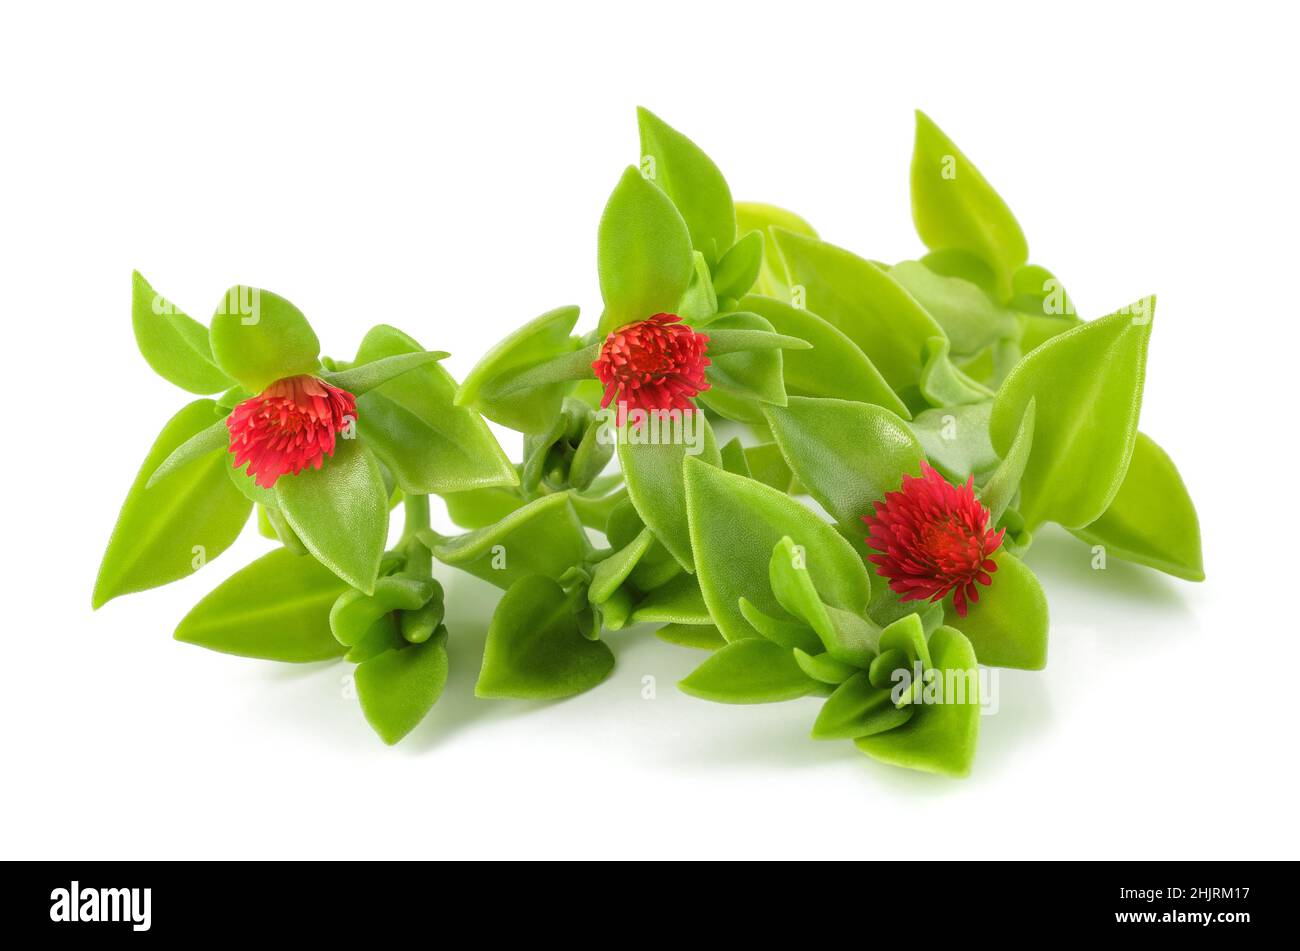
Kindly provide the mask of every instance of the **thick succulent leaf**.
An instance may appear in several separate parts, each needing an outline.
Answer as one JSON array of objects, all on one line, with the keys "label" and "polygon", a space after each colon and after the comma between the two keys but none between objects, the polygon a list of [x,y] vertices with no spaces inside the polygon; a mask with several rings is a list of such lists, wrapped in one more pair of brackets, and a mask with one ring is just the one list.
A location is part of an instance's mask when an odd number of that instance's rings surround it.
[{"label": "thick succulent leaf", "polygon": [[[774,597],[787,614],[800,619],[813,629],[828,654],[838,661],[860,667],[866,666],[875,653],[879,631],[871,624],[853,613],[829,607],[823,602],[806,564],[808,555],[787,535],[774,547],[769,566],[769,580]],[[741,599],[742,614],[753,623],[749,613],[745,611],[746,599]],[[792,647],[805,645],[788,644]]]},{"label": "thick succulent leaf", "polygon": [[818,689],[819,683],[802,671],[790,650],[763,639],[749,638],[728,644],[715,652],[677,686],[690,695],[717,702],[742,704],[785,701],[804,696]]},{"label": "thick succulent leaf", "polygon": [[772,228],[776,227],[812,238],[818,238],[817,232],[806,220],[793,213],[775,206],[759,203],[737,202],[736,207],[738,233],[746,234],[758,230],[763,236],[763,261],[754,289],[756,293],[783,300],[789,297],[791,281],[774,239]]},{"label": "thick succulent leaf", "polygon": [[779,446],[774,441],[745,447],[744,454],[750,477],[761,483],[791,495],[804,494],[804,489],[798,483]]},{"label": "thick succulent leaf", "polygon": [[247,521],[253,504],[235,487],[224,469],[229,468],[225,452],[219,448],[186,463],[160,484],[146,485],[154,472],[171,453],[196,434],[210,427],[217,411],[213,400],[201,399],[188,404],[165,425],[143,463],[125,499],[99,569],[91,602],[96,609],[117,596],[163,585],[188,576],[229,547]]},{"label": "thick succulent leaf", "polygon": [[1005,457],[1016,435],[1030,399],[1036,399],[1035,427],[1032,450],[1022,478],[1019,509],[1031,531],[1045,521],[1055,521],[1068,528],[1080,528],[1097,520],[1106,510],[1122,484],[1136,440],[1148,345],[1155,302],[1151,298],[1055,337],[1025,357],[1002,384],[993,405],[988,427],[993,448]]},{"label": "thick succulent leaf", "polygon": [[712,620],[695,577],[684,573],[680,573],[668,582],[646,593],[636,604],[629,619],[629,623],[670,623],[696,626],[712,624]]},{"label": "thick succulent leaf", "polygon": [[905,261],[894,266],[889,272],[930,314],[943,329],[951,344],[953,353],[959,355],[975,354],[1000,340],[1017,338],[1021,331],[1021,324],[1016,313],[1000,304],[982,287],[966,279],[939,273],[923,261]]},{"label": "thick succulent leaf", "polygon": [[826,652],[811,654],[795,647],[793,652],[797,663],[806,674],[816,680],[831,685],[839,685],[859,673],[859,667],[837,660]]},{"label": "thick succulent leaf", "polygon": [[715,295],[722,300],[737,300],[750,291],[758,279],[763,263],[764,237],[759,231],[751,231],[738,240],[723,256],[718,263],[713,278]]},{"label": "thick succulent leaf", "polygon": [[438,591],[438,583],[428,578],[419,578],[398,574],[378,578],[370,595],[353,587],[343,592],[331,608],[329,622],[332,633],[340,643],[351,646],[359,643],[378,620],[396,610],[415,611],[423,607]]},{"label": "thick succulent leaf", "polygon": [[644,108],[638,108],[642,169],[653,169],[652,181],[666,192],[687,224],[694,249],[702,253],[712,269],[731,246],[736,236],[736,217],[730,191],[721,172],[709,157],[689,139]]},{"label": "thick succulent leaf", "polygon": [[787,394],[793,396],[833,397],[880,405],[905,418],[910,418],[910,413],[871,361],[848,336],[818,315],[768,297],[751,295],[742,299],[739,308],[755,313],[767,320],[778,333],[805,340],[812,345],[811,349],[786,351],[783,355],[783,371]]},{"label": "thick succulent leaf", "polygon": [[911,168],[911,190],[913,217],[918,234],[927,247],[936,250],[957,249],[977,255],[994,272],[998,299],[1005,300],[1011,295],[1013,273],[1027,261],[1028,249],[1024,234],[1009,208],[979,171],[933,121],[918,110],[916,117],[916,136]]},{"label": "thick succulent leaf", "polygon": [[668,643],[683,647],[713,651],[723,647],[728,643],[713,624],[696,625],[673,623],[659,628],[655,632],[656,637]]},{"label": "thick succulent leaf", "polygon": [[792,281],[805,288],[805,306],[839,329],[862,350],[894,390],[901,393],[915,388],[920,380],[926,343],[930,338],[944,335],[939,325],[911,295],[881,267],[829,243],[778,229],[774,234]]},{"label": "thick succulent leaf", "polygon": [[132,304],[132,322],[135,339],[141,354],[152,369],[166,380],[192,393],[203,395],[220,392],[233,385],[233,380],[218,367],[212,355],[207,328],[175,307],[172,303],[156,293],[139,271],[133,273]]},{"label": "thick succulent leaf", "polygon": [[368,722],[385,743],[391,745],[397,743],[421,722],[442,693],[448,676],[447,636],[445,627],[426,642],[387,651],[360,663],[355,670],[355,685],[362,710]]},{"label": "thick succulent leaf", "polygon": [[[801,614],[797,620],[784,613],[781,617],[774,617],[760,610],[747,598],[743,596],[737,600],[740,613],[758,635],[788,649],[797,649],[812,653],[822,653],[825,649],[818,633]],[[824,618],[826,609],[821,605],[820,615]],[[778,603],[782,603],[778,592],[774,590],[778,597]]]},{"label": "thick succulent leaf", "polygon": [[947,407],[988,401],[994,396],[993,391],[971,377],[956,366],[950,358],[950,343],[945,337],[933,337],[926,343],[923,359],[924,363],[919,383],[920,392],[926,402],[935,407]]},{"label": "thick succulent leaf", "polygon": [[531,574],[515,581],[502,597],[490,623],[482,667],[475,690],[476,696],[490,698],[553,699],[574,695],[597,685],[607,677],[614,665],[613,653],[602,641],[586,639],[581,632],[573,599],[552,579]]},{"label": "thick succulent leaf", "polygon": [[978,481],[997,467],[1000,458],[990,439],[989,422],[993,401],[986,402],[928,410],[918,414],[910,423],[910,427],[923,448],[928,461],[949,480],[958,483],[963,482],[973,474]]},{"label": "thick succulent leaf", "polygon": [[527,390],[511,390],[514,380],[532,368],[580,349],[581,341],[570,336],[579,315],[579,307],[565,306],[548,312],[524,325],[488,351],[466,377],[455,394],[454,404],[459,407],[471,407],[495,422],[521,432],[540,433],[548,429],[573,383],[561,381]]},{"label": "thick succulent leaf", "polygon": [[1018,492],[1020,483],[1032,449],[1036,407],[1036,400],[1031,398],[1027,405],[1015,437],[1005,456],[979,491],[979,500],[990,512],[989,525],[996,525]]},{"label": "thick succulent leaf", "polygon": [[705,372],[711,388],[706,393],[706,398],[711,399],[720,394],[747,401],[783,405],[786,401],[783,373],[783,350],[777,346],[758,349],[724,350],[715,354],[712,344],[712,335],[719,333],[724,342],[733,334],[762,334],[774,344],[786,339],[772,333],[772,325],[758,315],[750,313],[733,313],[720,316],[708,323],[704,330],[710,336],[709,357],[712,363]]},{"label": "thick succulent leaf", "polygon": [[1198,517],[1187,489],[1171,458],[1147,435],[1139,433],[1123,483],[1103,515],[1085,528],[1074,530],[1074,534],[1091,545],[1103,545],[1109,555],[1149,566],[1190,581],[1205,580]]},{"label": "thick succulent leaf", "polygon": [[769,565],[773,549],[784,535],[805,548],[807,567],[824,604],[861,616],[870,598],[870,584],[863,562],[845,539],[809,509],[779,491],[695,460],[686,460],[686,505],[697,574],[704,598],[714,622],[730,642],[753,637],[755,632],[741,613],[738,600],[744,596],[766,615],[780,616],[783,610],[769,586]]},{"label": "thick succulent leaf", "polygon": [[[151,488],[172,473],[200,458],[208,456],[218,450],[227,450],[230,440],[230,434],[226,419],[222,417],[214,420],[175,448],[149,476],[145,486]],[[216,407],[213,403],[212,410],[216,412]]]},{"label": "thick succulent leaf", "polygon": [[355,362],[353,366],[343,371],[322,373],[322,377],[332,385],[346,390],[356,396],[360,396],[420,367],[436,362],[450,355],[446,352],[420,351],[400,352],[365,363]]},{"label": "thick succulent leaf", "polygon": [[439,561],[470,573],[502,588],[510,588],[521,578],[534,575],[557,579],[590,556],[591,546],[567,493],[555,493],[536,500],[511,513],[493,525],[452,538],[447,538],[427,530],[419,534]]},{"label": "thick succulent leaf", "polygon": [[958,777],[968,775],[974,757],[978,736],[980,709],[978,695],[978,667],[974,651],[969,641],[958,631],[949,627],[939,627],[932,636],[929,644],[936,670],[943,676],[945,703],[915,705],[915,712],[908,722],[899,727],[856,739],[855,743],[862,752],[880,761],[895,765]]},{"label": "thick succulent leaf", "polygon": [[778,445],[796,478],[844,529],[860,534],[861,518],[873,512],[873,502],[883,499],[886,492],[897,490],[905,474],[918,475],[924,451],[905,423],[890,411],[876,405],[845,400],[791,397],[786,407],[769,407],[764,410]]},{"label": "thick succulent leaf", "polygon": [[841,683],[823,705],[812,730],[812,737],[819,740],[854,739],[894,729],[908,722],[916,711],[913,705],[896,706],[891,697],[891,686],[872,686],[866,671],[858,671]]},{"label": "thick succulent leaf", "polygon": [[319,340],[302,312],[287,300],[269,291],[236,285],[228,290],[210,323],[209,337],[212,354],[219,367],[248,391],[258,393],[274,381],[287,377],[316,372],[318,366]]},{"label": "thick succulent leaf", "polygon": [[472,530],[492,525],[524,505],[525,501],[514,487],[490,487],[446,494],[442,496],[452,522],[462,528]]},{"label": "thick succulent leaf", "polygon": [[669,197],[662,190],[643,178],[637,168],[629,167],[614,190],[601,218],[598,235],[598,267],[601,291],[605,307],[599,326],[600,336],[625,325],[662,312],[673,312],[691,281],[693,265],[691,238],[687,225]]},{"label": "thick succulent leaf", "polygon": [[646,527],[628,543],[604,559],[596,566],[588,592],[588,598],[593,603],[601,603],[607,600],[625,581],[655,541],[654,533]]},{"label": "thick succulent leaf", "polygon": [[945,620],[948,625],[960,629],[971,643],[981,665],[1037,670],[1046,667],[1049,621],[1046,597],[1034,573],[1016,557],[1004,551],[994,557],[999,569],[991,574],[992,585],[979,588],[979,601],[969,603],[967,616],[961,618],[953,608],[950,600],[945,603]]},{"label": "thick succulent leaf", "polygon": [[332,635],[328,617],[333,603],[349,586],[313,558],[300,556],[279,547],[236,572],[205,597],[182,619],[174,634],[177,640],[225,653],[247,657],[289,662],[312,662],[339,657],[347,649]]},{"label": "thick succulent leaf", "polygon": [[687,458],[697,457],[710,466],[720,465],[721,459],[711,427],[701,411],[681,415],[683,437],[688,431],[695,437],[689,442],[683,438],[655,443],[632,441],[649,434],[650,421],[643,423],[641,428],[625,427],[619,432],[617,451],[629,496],[642,520],[685,570],[694,571],[690,537],[686,517],[683,465]]},{"label": "thick succulent leaf", "polygon": [[[458,384],[443,367],[428,362],[387,381],[359,397],[357,406],[358,432],[394,476],[398,486],[409,494],[438,494],[517,485],[518,477],[512,464],[479,414],[469,407],[454,405]],[[390,325],[372,327],[360,345],[352,373],[362,374],[368,369],[424,354],[416,341]]]},{"label": "thick succulent leaf", "polygon": [[278,504],[288,523],[311,554],[351,585],[368,593],[373,592],[388,533],[389,494],[375,456],[358,439],[338,439],[332,458],[324,459],[320,470],[306,469],[296,475],[279,477],[275,486]]}]

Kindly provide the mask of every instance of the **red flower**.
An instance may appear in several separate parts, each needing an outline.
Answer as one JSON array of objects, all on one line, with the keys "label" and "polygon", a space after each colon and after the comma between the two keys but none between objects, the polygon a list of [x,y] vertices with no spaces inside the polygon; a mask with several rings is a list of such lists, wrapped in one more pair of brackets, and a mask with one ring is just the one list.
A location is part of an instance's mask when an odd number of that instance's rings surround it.
[{"label": "red flower", "polygon": [[691,398],[710,387],[705,377],[705,369],[710,363],[706,356],[708,337],[681,323],[678,315],[661,313],[618,329],[608,335],[592,368],[605,389],[602,408],[616,401],[630,409],[655,410],[692,410]]},{"label": "red flower", "polygon": [[230,437],[230,452],[235,453],[235,469],[248,462],[248,474],[253,476],[260,487],[271,488],[281,475],[298,473],[309,466],[319,470],[324,456],[334,454],[336,434],[355,421],[356,407],[354,394],[332,386],[312,375],[301,375],[275,381],[260,394],[236,405],[227,420]]},{"label": "red flower", "polygon": [[875,514],[862,517],[871,532],[865,543],[882,554],[868,556],[880,575],[888,578],[891,590],[902,595],[901,601],[922,600],[938,601],[954,591],[954,606],[959,616],[967,616],[967,601],[978,602],[977,582],[988,587],[998,564],[990,557],[1002,543],[1004,530],[994,531],[987,529],[990,512],[974,497],[972,476],[961,488],[951,484],[925,462],[921,463],[922,477],[904,476],[901,491],[887,493],[884,501],[874,502]]}]

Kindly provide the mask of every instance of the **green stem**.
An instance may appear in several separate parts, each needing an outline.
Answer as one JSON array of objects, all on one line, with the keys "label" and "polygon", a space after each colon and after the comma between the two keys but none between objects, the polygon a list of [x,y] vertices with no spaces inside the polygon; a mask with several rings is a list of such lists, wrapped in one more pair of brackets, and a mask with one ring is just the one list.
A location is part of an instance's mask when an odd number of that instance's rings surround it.
[{"label": "green stem", "polygon": [[403,548],[407,557],[406,572],[417,577],[432,577],[432,555],[428,548],[416,538],[417,531],[430,527],[430,508],[428,495],[406,495],[403,500],[404,514],[404,524],[399,546]]}]

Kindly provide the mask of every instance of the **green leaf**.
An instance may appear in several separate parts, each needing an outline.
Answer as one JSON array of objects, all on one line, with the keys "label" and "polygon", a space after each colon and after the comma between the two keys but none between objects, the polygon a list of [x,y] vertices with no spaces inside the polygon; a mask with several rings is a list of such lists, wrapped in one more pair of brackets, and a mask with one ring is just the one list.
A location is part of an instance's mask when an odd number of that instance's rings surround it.
[{"label": "green leaf", "polygon": [[955,483],[963,482],[973,474],[978,481],[997,467],[1000,459],[990,439],[989,420],[993,407],[992,400],[980,403],[928,410],[918,414],[911,422],[910,427],[923,448],[928,461],[949,480]]},{"label": "green leaf", "polygon": [[812,737],[819,740],[852,739],[884,732],[901,726],[910,720],[916,708],[910,704],[896,707],[891,697],[892,688],[872,686],[866,671],[858,671],[839,686],[823,705],[812,730]]},{"label": "green leaf", "polygon": [[[719,393],[744,400],[783,405],[787,402],[784,386],[782,349],[776,347],[759,349],[727,350],[726,344],[732,334],[764,334],[774,343],[781,339],[772,332],[772,326],[757,314],[734,313],[720,316],[708,323],[704,329],[711,337],[708,352],[711,362],[705,373],[711,388],[701,395],[707,402]],[[715,354],[712,345],[713,334],[722,334],[723,352]]]},{"label": "green leaf", "polygon": [[975,354],[1001,340],[1018,338],[1021,331],[1020,321],[1014,312],[998,303],[982,287],[963,278],[941,274],[922,261],[905,261],[894,266],[889,272],[930,314],[943,329],[951,344],[953,353],[963,355]]},{"label": "green leaf", "polygon": [[806,674],[816,680],[831,685],[839,685],[859,673],[859,668],[836,659],[826,652],[810,654],[798,648],[794,648],[793,652],[797,663]]},{"label": "green leaf", "polygon": [[355,672],[355,685],[362,710],[368,722],[385,743],[391,745],[397,743],[421,722],[443,691],[448,675],[448,662],[445,627],[426,642],[382,653],[359,664]]},{"label": "green leaf", "polygon": [[230,387],[233,382],[216,364],[212,356],[207,328],[181,311],[155,291],[137,270],[133,275],[132,302],[132,321],[135,338],[141,354],[149,365],[158,375],[189,392],[202,395],[220,392]]},{"label": "green leaf", "polygon": [[873,503],[884,498],[886,492],[897,490],[905,474],[918,475],[923,454],[921,446],[902,420],[881,406],[843,400],[791,397],[787,407],[768,407],[764,410],[778,445],[796,477],[843,528],[860,535],[861,518],[874,512]]},{"label": "green leaf", "polygon": [[713,651],[723,647],[727,643],[713,624],[693,625],[672,623],[655,630],[656,637],[668,643],[683,647]]},{"label": "green leaf", "polygon": [[420,367],[436,362],[448,356],[447,352],[421,351],[417,352],[405,352],[386,357],[361,365],[357,364],[344,371],[332,373],[328,372],[321,374],[331,385],[346,390],[356,396],[360,396]]},{"label": "green leaf", "polygon": [[945,337],[937,336],[927,341],[924,352],[924,363],[919,384],[919,388],[924,399],[934,407],[947,407],[988,401],[994,396],[993,392],[957,368],[949,358],[950,343]]},{"label": "green leaf", "polygon": [[999,569],[991,574],[992,585],[979,588],[979,601],[968,603],[968,613],[964,618],[959,616],[948,599],[944,602],[945,623],[961,630],[971,643],[980,663],[989,666],[1037,670],[1046,667],[1049,620],[1047,600],[1035,574],[1016,557],[1004,551],[994,557]]},{"label": "green leaf", "polygon": [[920,380],[926,343],[932,337],[944,335],[942,329],[911,295],[882,268],[832,244],[778,229],[774,234],[793,282],[806,288],[806,306],[841,331],[862,350],[896,392],[903,393],[915,388]]},{"label": "green leaf", "polygon": [[570,696],[594,687],[607,677],[615,664],[613,654],[605,643],[586,639],[580,631],[575,602],[557,583],[540,575],[523,576],[513,583],[499,602],[489,627],[482,667],[475,690],[476,697],[488,698],[553,699]]},{"label": "green leaf", "polygon": [[417,535],[428,546],[439,561],[472,574],[502,588],[511,588],[519,579],[534,575],[557,579],[571,568],[584,562],[590,555],[591,547],[583,527],[570,502],[569,493],[563,492],[542,497],[509,514],[494,525],[452,538],[447,538],[427,530]]},{"label": "green leaf", "polygon": [[432,599],[438,589],[436,582],[428,578],[416,578],[399,574],[377,578],[372,595],[351,587],[345,590],[330,609],[329,624],[333,635],[340,643],[351,646],[358,644],[379,619],[395,610],[414,611],[421,608]]},{"label": "green leaf", "polygon": [[644,108],[638,108],[642,168],[648,170],[653,169],[651,180],[667,194],[687,224],[693,249],[700,250],[712,269],[732,245],[736,235],[736,217],[730,191],[723,175],[710,158],[693,142]]},{"label": "green leaf", "polygon": [[562,381],[524,391],[508,392],[514,380],[533,367],[581,349],[581,342],[570,336],[579,316],[579,307],[567,306],[550,311],[524,325],[488,351],[460,385],[454,400],[455,406],[472,408],[493,421],[521,432],[538,433],[548,429],[573,383]]},{"label": "green leaf", "polygon": [[447,508],[448,514],[454,524],[465,529],[476,529],[490,526],[523,506],[525,502],[516,489],[503,487],[490,487],[446,494],[442,496]]},{"label": "green leaf", "polygon": [[655,541],[654,534],[646,527],[630,542],[604,559],[596,566],[588,592],[588,598],[593,603],[600,603],[608,599],[620,587]]},{"label": "green leaf", "polygon": [[253,504],[238,491],[224,470],[228,465],[224,451],[216,450],[192,460],[174,471],[165,484],[147,485],[152,474],[175,449],[211,425],[217,407],[212,400],[199,399],[186,406],[166,423],[143,463],[125,499],[100,566],[91,603],[95,609],[121,595],[157,587],[190,575],[230,546],[248,519]]},{"label": "green leaf", "polygon": [[[358,432],[394,476],[399,487],[408,494],[450,493],[519,484],[515,469],[480,415],[469,407],[455,405],[456,381],[442,366],[426,362],[358,397]],[[417,342],[396,328],[382,324],[371,329],[361,343],[352,372],[361,374],[374,367],[398,365],[392,362],[427,356]]]},{"label": "green leaf", "polygon": [[743,235],[757,230],[763,236],[763,249],[762,264],[755,286],[755,292],[774,298],[783,299],[788,298],[790,280],[772,233],[774,226],[816,239],[817,233],[808,222],[792,212],[768,204],[739,202],[735,207],[738,231]]},{"label": "green leaf", "polygon": [[943,703],[923,703],[917,706],[912,718],[901,726],[872,735],[856,738],[855,743],[862,752],[885,763],[957,777],[968,775],[974,757],[979,728],[978,669],[974,651],[970,643],[960,632],[949,627],[940,627],[932,634],[929,645],[936,671],[943,673]]},{"label": "green leaf", "polygon": [[642,520],[685,570],[694,571],[694,565],[686,514],[683,466],[686,459],[695,455],[710,466],[720,465],[721,460],[711,428],[702,412],[681,413],[680,437],[656,443],[631,441],[650,437],[649,421],[639,428],[628,426],[619,430],[617,452],[629,495]]},{"label": "green leaf", "polygon": [[945,134],[924,114],[918,111],[915,144],[911,168],[911,186],[913,217],[919,237],[932,250],[958,249],[976,255],[994,271],[998,299],[1006,300],[1011,294],[1013,273],[1026,262],[1028,255],[1026,239],[1010,209],[977,169]]},{"label": "green leaf", "polygon": [[664,192],[643,178],[635,167],[628,167],[612,194],[601,218],[598,237],[598,266],[601,291],[605,307],[598,329],[601,337],[613,330],[662,312],[673,312],[690,282],[693,270],[691,237],[685,221]]},{"label": "green leaf", "polygon": [[1190,496],[1172,460],[1151,438],[1139,432],[1123,483],[1103,516],[1073,534],[1091,545],[1102,545],[1110,555],[1149,566],[1186,580],[1203,581],[1204,573],[1198,516]]},{"label": "green leaf", "polygon": [[777,332],[807,341],[812,349],[784,352],[783,370],[787,394],[793,396],[832,397],[880,405],[904,418],[910,418],[910,413],[871,361],[851,339],[835,326],[813,313],[768,297],[750,295],[741,300],[739,308],[757,314],[769,322]]},{"label": "green leaf", "polygon": [[305,469],[297,475],[279,477],[275,486],[279,507],[289,524],[311,554],[355,588],[372,594],[387,539],[388,525],[388,493],[376,458],[356,439],[338,439],[333,457],[324,460],[319,470]]},{"label": "green leaf", "polygon": [[[195,461],[217,451],[228,450],[230,435],[226,419],[223,417],[212,422],[175,448],[150,475],[146,483],[146,488],[151,488],[164,478]],[[215,403],[212,408],[216,410]]]},{"label": "green leaf", "polygon": [[993,448],[1005,457],[1018,431],[1029,400],[1036,399],[1035,425],[1032,450],[1022,478],[1019,509],[1031,531],[1046,521],[1055,521],[1068,528],[1080,528],[1097,520],[1107,509],[1124,480],[1136,440],[1148,345],[1155,300],[1151,298],[1055,337],[1025,357],[1004,381],[994,402],[989,427]]},{"label": "green leaf", "polygon": [[738,606],[741,614],[745,620],[761,637],[788,649],[800,649],[813,653],[822,652],[825,648],[817,633],[803,617],[798,620],[791,620],[788,616],[774,617],[760,610],[747,598],[742,596],[738,600]]},{"label": "green leaf", "polygon": [[795,478],[779,447],[774,441],[746,447],[744,451],[746,463],[749,469],[749,476],[758,482],[792,495],[803,494],[804,491]]},{"label": "green leaf", "polygon": [[723,321],[729,318],[745,316],[738,312],[721,317],[708,325],[709,344],[708,353],[711,358],[739,352],[765,350],[809,350],[813,345],[801,339],[776,333],[764,323],[750,322],[752,327],[734,327],[729,329]]},{"label": "green leaf", "polygon": [[758,279],[763,263],[764,237],[759,231],[751,231],[735,243],[722,257],[717,266],[713,279],[715,293],[718,298],[735,300],[748,293]]},{"label": "green leaf", "polygon": [[686,504],[697,575],[711,617],[730,642],[753,637],[755,632],[741,613],[738,602],[744,596],[765,614],[779,616],[782,610],[770,588],[769,565],[773,548],[787,535],[805,549],[808,569],[812,574],[822,602],[861,617],[870,598],[870,585],[864,564],[848,542],[810,510],[779,491],[692,459],[685,463]]},{"label": "green leaf", "polygon": [[705,604],[696,578],[682,572],[666,583],[648,592],[637,602],[628,623],[670,623],[697,626],[712,626],[712,619]]},{"label": "green leaf", "polygon": [[820,684],[802,671],[790,650],[763,639],[748,638],[730,643],[715,652],[677,686],[685,693],[711,701],[727,703],[763,703],[796,699],[816,690]]},{"label": "green leaf", "polygon": [[1036,400],[1032,397],[1027,405],[1015,437],[1005,456],[978,493],[980,501],[990,511],[989,524],[996,525],[1016,495],[1032,448],[1036,406]]},{"label": "green leaf", "polygon": [[229,289],[211,321],[209,335],[212,354],[222,370],[250,392],[258,393],[277,380],[296,375],[315,373],[318,368],[319,340],[301,311],[287,300],[269,291],[236,285]]},{"label": "green leaf", "polygon": [[[769,580],[772,592],[780,606],[789,614],[807,623],[814,631],[827,652],[838,661],[865,668],[874,653],[879,631],[855,613],[831,608],[824,604],[806,566],[807,553],[786,536],[774,547],[769,566]],[[753,624],[742,597],[741,612]],[[803,646],[795,643],[784,646]]]},{"label": "green leaf", "polygon": [[277,548],[236,572],[200,601],[179,624],[174,635],[176,640],[234,655],[287,662],[309,662],[336,658],[347,649],[332,636],[329,620],[332,604],[349,586],[313,558],[296,555],[286,548]]}]

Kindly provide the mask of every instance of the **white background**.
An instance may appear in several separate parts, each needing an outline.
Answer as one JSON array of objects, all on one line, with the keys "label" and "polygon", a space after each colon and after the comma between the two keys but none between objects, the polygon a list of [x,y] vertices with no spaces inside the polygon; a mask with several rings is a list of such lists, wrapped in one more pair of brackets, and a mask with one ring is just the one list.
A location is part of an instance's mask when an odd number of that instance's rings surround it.
[{"label": "white background", "polygon": [[[849,857],[1297,857],[1295,401],[1297,162],[1293,28],[1273,7],[1239,2],[1220,20],[1185,5],[923,5],[704,3],[677,4],[213,4],[205,11],[174,3],[6,6],[0,26],[0,249],[5,291],[0,336],[5,397],[0,852],[4,857],[836,856]],[[907,192],[913,108],[925,108],[981,168],[1020,217],[1035,260],[1061,275],[1086,317],[1159,292],[1142,425],[1175,457],[1200,508],[1209,581],[1197,586],[1112,561],[1106,573],[1090,571],[1088,549],[1047,532],[1028,557],[1049,592],[1053,621],[1049,669],[1001,675],[1001,713],[984,719],[974,775],[958,782],[877,765],[846,744],[809,741],[817,700],[734,709],[685,697],[672,685],[705,655],[663,644],[643,630],[608,635],[619,664],[606,685],[551,705],[478,701],[471,696],[494,590],[446,570],[453,673],[436,711],[399,748],[384,748],[345,691],[346,664],[294,668],[218,655],[170,640],[171,628],[195,600],[269,544],[249,531],[231,551],[187,581],[88,610],[93,577],[123,494],[160,425],[189,397],[153,376],[136,353],[129,322],[131,268],[199,318],[237,281],[278,290],[308,313],[329,352],[348,356],[371,323],[393,322],[439,350],[458,376],[515,325],[559,304],[581,303],[588,328],[599,309],[594,257],[597,216],[623,167],[637,159],[634,105],[644,104],[695,139],[726,172],[735,196],[797,209],[831,241],[891,262],[918,255]],[[657,700],[640,697],[645,675],[657,677]]]}]

